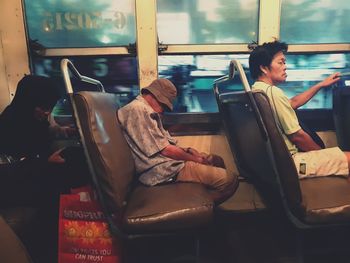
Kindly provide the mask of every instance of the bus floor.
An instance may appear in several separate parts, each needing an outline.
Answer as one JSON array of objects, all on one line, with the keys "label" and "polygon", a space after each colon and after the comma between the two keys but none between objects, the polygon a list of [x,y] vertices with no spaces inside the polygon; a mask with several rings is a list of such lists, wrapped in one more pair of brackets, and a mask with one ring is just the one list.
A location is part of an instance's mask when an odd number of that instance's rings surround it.
[{"label": "bus floor", "polygon": [[[195,262],[206,263],[293,263],[299,263],[296,251],[296,231],[294,227],[289,224],[285,218],[271,214],[266,211],[237,215],[218,215],[214,222],[214,226],[201,236],[200,241],[200,256],[198,261],[194,261],[194,240],[181,238],[164,241],[164,238],[150,242],[141,242],[133,247],[134,251],[134,258],[127,263],[151,262],[164,263],[164,262],[179,263]],[[350,262],[350,249],[348,249],[350,242],[350,229],[327,229],[306,231],[303,236],[304,243],[303,258],[303,263],[343,263]]]},{"label": "bus floor", "polygon": [[[199,259],[195,262],[195,239],[182,236],[143,238],[133,240],[131,244],[128,259],[126,263],[187,263],[191,262],[206,263],[299,263],[296,253],[296,229],[289,224],[285,217],[270,214],[268,210],[258,212],[235,214],[222,213],[217,214],[211,227],[203,232],[199,240],[200,248]],[[304,246],[304,263],[345,263],[350,262],[350,249],[348,249],[350,242],[350,229],[322,229],[307,231],[303,234]],[[32,254],[34,263],[57,263],[57,230],[53,224],[49,226],[51,230],[44,233],[40,238],[46,238],[44,247],[37,249],[37,253]]]}]

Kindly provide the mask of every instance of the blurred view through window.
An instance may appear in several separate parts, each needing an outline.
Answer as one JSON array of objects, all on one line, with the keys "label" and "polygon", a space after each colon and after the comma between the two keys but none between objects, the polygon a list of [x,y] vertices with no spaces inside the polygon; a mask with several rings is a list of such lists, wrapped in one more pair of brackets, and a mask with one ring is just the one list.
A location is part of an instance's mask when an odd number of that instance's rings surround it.
[{"label": "blurred view through window", "polygon": [[349,31],[350,25],[350,6],[348,0],[317,0],[282,0],[281,27],[281,40],[282,40],[290,44],[325,43],[335,43],[350,42],[350,37]]},{"label": "blurred view through window", "polygon": [[175,0],[157,0],[157,26],[159,41],[165,44],[204,44],[227,43],[248,43],[257,39],[258,31],[258,18],[259,0]]},{"label": "blurred view through window", "polygon": [[[34,1],[24,0],[28,35],[30,39],[50,48],[125,46],[136,41],[135,10],[135,1],[121,0],[116,1],[104,0],[99,1],[87,0],[56,1],[48,0]],[[259,16],[259,0],[157,0],[157,34],[160,42],[164,44],[199,45],[218,44],[247,44],[258,40]],[[216,54],[212,45],[209,55],[183,55],[158,55],[158,76],[171,79],[177,87],[179,95],[175,105],[175,112],[218,112],[212,88],[214,80],[228,73],[228,67],[231,59],[240,59],[252,85],[248,67],[248,54],[232,55]],[[350,36],[347,31],[350,26],[349,18],[350,7],[345,0],[334,1],[328,0],[283,0],[281,18],[281,40],[289,44],[328,43],[346,43],[350,41]],[[116,93],[120,104],[125,105],[139,94],[137,69],[138,65],[137,57],[114,56],[78,56],[70,58],[81,73],[100,80],[108,92]],[[349,71],[349,54],[340,53],[336,54],[287,55],[288,76],[287,82],[280,85],[289,98],[300,93],[332,73]],[[34,73],[40,75],[55,76],[62,82],[59,64],[62,57],[41,57],[32,53],[31,62]],[[331,87],[321,90],[304,108],[311,109],[332,108]],[[58,114],[66,114],[68,108],[64,99],[54,111]],[[235,78],[227,90],[238,90],[242,88],[239,78]],[[349,85],[348,80],[343,77],[339,85]]]},{"label": "blurred view through window", "polygon": [[[321,81],[328,76],[336,72],[348,72],[350,69],[349,64],[350,54],[310,54],[306,55],[287,55],[287,73],[288,75],[286,83],[279,85],[285,92],[288,97],[291,97],[304,91],[310,87]],[[332,87],[322,88],[307,104],[300,108],[302,109],[311,109],[332,108]],[[349,76],[342,77],[336,85],[341,86],[349,85]]]},{"label": "blurred view through window", "polygon": [[[178,88],[179,94],[175,107],[175,112],[216,112],[218,111],[213,91],[213,80],[227,74],[230,60],[234,58],[240,60],[244,68],[250,83],[253,84],[253,80],[250,77],[248,62],[249,55],[187,55],[185,56],[159,56],[159,73],[160,77],[166,77],[173,81]],[[279,86],[285,91],[286,95],[290,98],[302,92],[331,74],[337,72],[346,72],[350,70],[349,66],[350,54],[322,54],[310,55],[287,55],[287,81]],[[332,87],[321,89],[318,93],[311,101],[302,107],[304,109],[311,109],[332,108]],[[243,89],[240,79],[236,76],[233,81],[226,91]],[[342,80],[337,84],[341,86],[348,85],[349,77],[340,79]]]},{"label": "blurred view through window", "polygon": [[[178,90],[178,95],[174,109],[175,112],[217,112],[218,110],[213,91],[213,84],[214,80],[224,75],[228,74],[228,68],[229,64],[232,59],[239,59],[244,66],[248,69],[248,55],[185,55],[183,56],[159,56],[158,64],[159,66],[159,76],[169,78],[174,83]],[[239,81],[237,81],[237,86],[231,87],[231,89],[242,89]]]},{"label": "blurred view through window", "polygon": [[[117,94],[118,104],[122,106],[129,102],[138,95],[139,91],[137,72],[137,62],[135,57],[101,56],[96,57],[90,56],[81,56],[77,57],[71,57],[69,58],[81,74],[99,80],[103,85],[107,93],[108,92]],[[60,69],[61,57],[53,58],[42,58],[38,57],[33,59],[34,74],[55,77],[61,86],[62,98],[55,107],[54,111],[54,115],[71,115],[71,110],[69,100],[67,100],[67,96],[62,96],[66,93]],[[92,88],[87,85],[82,86],[80,83],[75,86],[80,90],[89,90]]]}]

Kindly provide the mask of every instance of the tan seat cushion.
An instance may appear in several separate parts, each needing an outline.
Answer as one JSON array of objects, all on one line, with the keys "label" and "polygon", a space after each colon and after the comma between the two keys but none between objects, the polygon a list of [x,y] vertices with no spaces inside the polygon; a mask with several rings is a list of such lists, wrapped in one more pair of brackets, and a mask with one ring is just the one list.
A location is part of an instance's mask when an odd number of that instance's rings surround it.
[{"label": "tan seat cushion", "polygon": [[319,177],[317,178],[312,178],[300,180],[300,184],[303,198],[303,203],[305,206],[305,222],[310,223],[330,223],[349,222],[350,218],[350,184],[346,178],[340,177]]},{"label": "tan seat cushion", "polygon": [[165,230],[169,231],[174,230],[201,226],[210,222],[212,218],[213,202],[207,190],[203,185],[194,183],[174,183],[165,185],[149,187],[145,186],[139,186],[135,189],[130,197],[124,217],[124,225],[128,232],[152,232]]},{"label": "tan seat cushion", "polygon": [[25,247],[2,217],[0,215],[0,234],[1,232],[0,239],[0,261],[6,263],[4,262],[24,263],[28,263],[32,262],[30,257]]}]

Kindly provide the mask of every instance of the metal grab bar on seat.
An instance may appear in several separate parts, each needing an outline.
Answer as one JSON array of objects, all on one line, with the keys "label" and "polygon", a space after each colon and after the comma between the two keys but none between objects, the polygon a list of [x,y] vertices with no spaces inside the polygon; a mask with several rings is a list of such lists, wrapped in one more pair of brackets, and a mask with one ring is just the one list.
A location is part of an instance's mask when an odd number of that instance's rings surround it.
[{"label": "metal grab bar on seat", "polygon": [[66,88],[66,90],[68,94],[72,94],[74,91],[72,86],[69,72],[73,73],[74,76],[81,81],[84,82],[96,85],[100,90],[101,92],[105,92],[105,91],[104,87],[100,81],[91,78],[80,74],[73,64],[70,60],[65,58],[61,60],[61,70],[63,74],[64,81]]},{"label": "metal grab bar on seat", "polygon": [[[83,133],[81,120],[78,114],[78,110],[73,98],[74,94],[74,90],[72,85],[70,73],[79,80],[86,83],[92,84],[98,87],[100,92],[106,93],[103,84],[99,81],[83,75],[81,75],[70,60],[65,58],[61,60],[61,70],[63,75],[65,87],[68,95],[69,95],[71,103],[73,110],[73,114],[75,118],[81,142],[82,143],[87,162],[98,196],[101,198],[102,194],[97,182],[97,178],[91,157],[87,149],[87,143],[85,137]],[[114,219],[110,214],[106,213],[105,212],[107,221],[112,232],[113,233],[122,238],[124,235],[118,228],[115,224]],[[101,205],[104,211],[108,211],[107,210],[104,203],[102,201]]]},{"label": "metal grab bar on seat", "polygon": [[[264,139],[267,141],[268,137],[267,131],[262,119],[259,113],[259,110],[254,99],[252,94],[252,90],[248,81],[245,73],[243,68],[241,64],[238,60],[231,60],[229,67],[229,74],[220,78],[215,81],[215,83],[218,83],[226,81],[231,80],[235,77],[236,71],[237,71],[243,85],[244,90],[247,94],[251,102],[251,105],[257,119],[257,123]],[[219,85],[214,85],[214,91],[216,98],[219,104],[219,98],[220,94]]]}]

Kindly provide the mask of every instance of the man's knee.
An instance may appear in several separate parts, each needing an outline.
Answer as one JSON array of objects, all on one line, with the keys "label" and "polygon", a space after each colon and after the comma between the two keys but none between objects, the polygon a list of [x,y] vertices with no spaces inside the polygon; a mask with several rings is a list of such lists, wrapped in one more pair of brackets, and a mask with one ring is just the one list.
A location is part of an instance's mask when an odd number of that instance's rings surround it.
[{"label": "man's knee", "polygon": [[226,191],[232,189],[234,185],[236,185],[238,181],[238,176],[236,175],[228,174],[225,169],[225,173],[220,173],[217,178],[216,183],[217,181],[217,189],[220,191]]},{"label": "man's knee", "polygon": [[236,182],[238,180],[236,175],[227,174],[227,170],[223,168],[205,165],[192,162],[186,162],[184,169],[179,173],[178,177],[178,181],[194,181],[202,183],[206,185],[210,188],[220,191],[224,191],[228,188],[232,187]]},{"label": "man's knee", "polygon": [[216,204],[218,204],[226,200],[234,194],[237,189],[239,184],[238,177],[237,175],[229,175],[227,174],[226,176],[222,178],[222,183],[219,187],[215,189],[216,194],[214,194],[214,200]]}]

